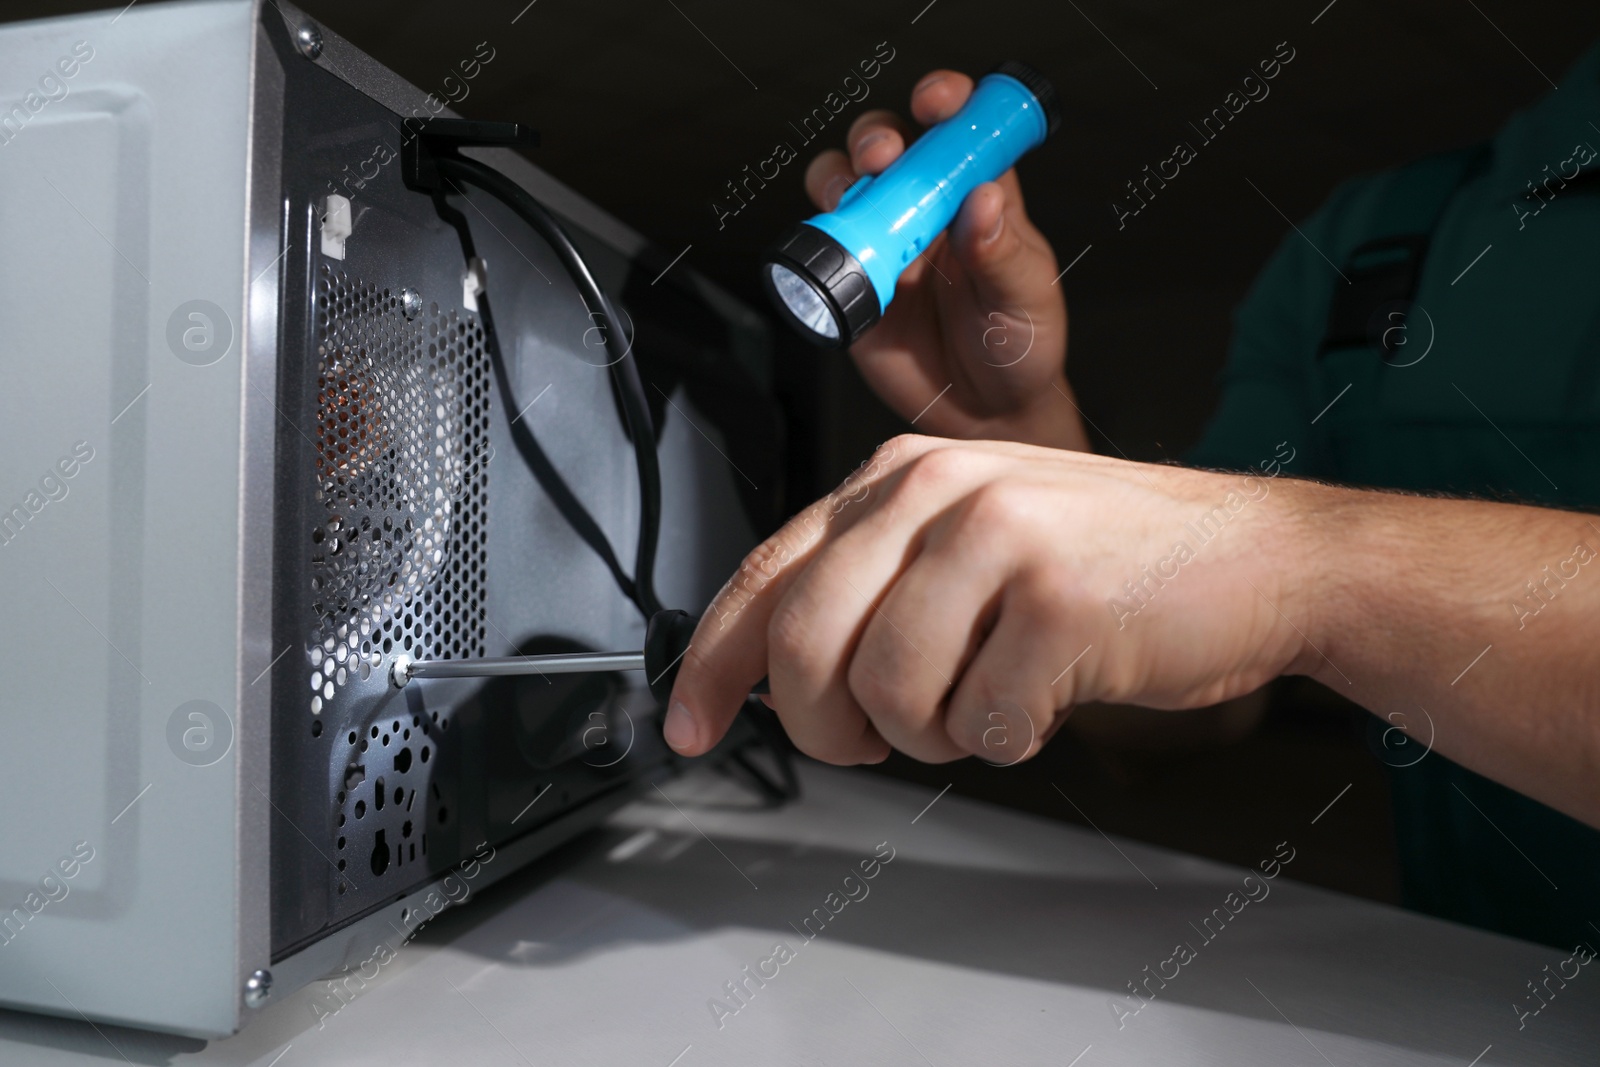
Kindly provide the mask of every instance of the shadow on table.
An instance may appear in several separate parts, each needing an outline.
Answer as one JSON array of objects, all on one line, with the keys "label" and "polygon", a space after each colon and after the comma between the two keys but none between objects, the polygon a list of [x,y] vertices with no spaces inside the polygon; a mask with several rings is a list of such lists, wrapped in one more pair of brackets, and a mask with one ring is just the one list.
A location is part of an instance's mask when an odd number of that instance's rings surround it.
[{"label": "shadow on table", "polygon": [[[1240,883],[1218,879],[1214,867],[1189,881],[1169,873],[1156,888],[1130,867],[1126,878],[1103,874],[1066,877],[921,862],[902,853],[880,871],[865,897],[803,925],[870,853],[677,832],[607,828],[488,889],[476,907],[445,914],[421,937],[513,967],[550,967],[622,945],[672,942],[719,930],[766,931],[796,949],[809,931],[818,941],[1104,993],[1107,1031],[1118,1030],[1113,1000],[1136,1009],[1131,982],[1155,993],[1155,1001],[1360,1039],[1447,1057],[1516,1035],[1504,1003],[1483,1004],[1485,987],[1513,991],[1545,961],[1542,951],[1493,935],[1355,901],[1278,878],[1267,896],[1228,918],[1224,900]],[[1484,983],[1484,958],[1503,961],[1519,948],[1527,951],[1530,974],[1496,972]],[[1195,955],[1169,982],[1151,978],[1181,943]],[[1421,1025],[1418,1010],[1449,1005],[1452,1026]]]},{"label": "shadow on table", "polygon": [[[1554,952],[1276,879],[1265,897],[1224,921],[1226,896],[1241,884],[1209,864],[1194,874],[1155,866],[1159,890],[1130,865],[1125,875],[1095,865],[1069,876],[927,862],[901,851],[868,882],[861,882],[857,864],[873,855],[870,847],[859,851],[668,830],[609,827],[594,831],[474,894],[472,906],[447,909],[416,934],[417,941],[466,952],[508,967],[549,968],[628,945],[681,943],[715,931],[760,931],[797,949],[809,931],[817,941],[1104,994],[1107,1034],[1117,1032],[1116,998],[1128,1009],[1139,1006],[1128,987],[1148,981],[1156,1002],[1331,1033],[1447,1057],[1516,1035],[1503,1002],[1482,1003],[1485,987],[1515,992]],[[111,1064],[164,1065],[206,1048],[207,1042],[103,1024],[0,1010],[0,1037]],[[1195,956],[1164,984],[1152,977],[1181,943]],[[1600,1013],[1570,1002],[1590,1044],[1600,1037]],[[844,878],[853,873],[869,892],[833,913],[846,889]],[[1426,1026],[1426,1009],[1449,1005],[1452,1023]],[[1507,957],[1525,953],[1527,973],[1502,973]],[[1064,847],[1054,833],[1039,835],[1040,848]],[[1498,961],[1490,983],[1482,979],[1485,957]],[[1562,1039],[1548,1026],[1541,1037]]]}]

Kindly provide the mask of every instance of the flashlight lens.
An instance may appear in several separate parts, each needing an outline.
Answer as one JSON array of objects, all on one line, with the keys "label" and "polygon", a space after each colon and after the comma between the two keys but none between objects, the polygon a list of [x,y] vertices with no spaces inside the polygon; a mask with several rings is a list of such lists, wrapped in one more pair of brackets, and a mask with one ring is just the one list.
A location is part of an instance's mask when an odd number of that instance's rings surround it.
[{"label": "flashlight lens", "polygon": [[785,305],[798,321],[818,335],[830,341],[837,341],[840,335],[838,325],[829,307],[811,285],[794,272],[781,264],[773,263],[769,267],[773,288]]}]

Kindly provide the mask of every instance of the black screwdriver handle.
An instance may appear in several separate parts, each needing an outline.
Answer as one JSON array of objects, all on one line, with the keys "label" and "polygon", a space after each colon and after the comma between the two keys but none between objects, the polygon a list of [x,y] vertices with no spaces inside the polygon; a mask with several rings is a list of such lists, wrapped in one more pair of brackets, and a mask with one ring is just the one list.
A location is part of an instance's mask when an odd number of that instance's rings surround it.
[{"label": "black screwdriver handle", "polygon": [[[669,609],[655,613],[648,622],[643,653],[646,675],[650,692],[663,704],[668,701],[683,657],[699,622],[699,618],[681,610]],[[770,692],[767,678],[763,677],[751,690],[752,695],[765,695]]]}]

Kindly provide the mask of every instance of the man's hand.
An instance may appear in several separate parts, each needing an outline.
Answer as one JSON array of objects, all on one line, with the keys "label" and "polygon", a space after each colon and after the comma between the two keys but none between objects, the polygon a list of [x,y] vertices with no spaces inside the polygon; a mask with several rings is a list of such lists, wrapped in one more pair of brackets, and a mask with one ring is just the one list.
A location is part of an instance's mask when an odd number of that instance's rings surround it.
[{"label": "man's hand", "polygon": [[[886,316],[850,349],[866,381],[898,414],[930,432],[949,437],[1003,439],[1086,451],[1089,445],[1064,375],[1067,340],[1067,314],[1056,259],[1048,242],[1027,217],[1015,170],[969,194],[952,226],[903,272]],[[804,178],[809,197],[823,210],[832,210],[858,176],[878,174],[899,156],[913,137],[908,124],[891,111],[875,110],[858,117],[847,135],[848,154],[832,149],[814,158]],[[912,93],[911,114],[926,127],[958,112],[973,90],[972,79],[954,71],[935,71],[922,78]]]},{"label": "man's hand", "polygon": [[667,740],[679,753],[702,754],[723,735],[757,679],[770,676],[771,702],[796,746],[816,758],[840,764],[881,761],[891,747],[936,763],[974,754],[997,763],[1013,763],[1036,752],[1076,701],[1100,700],[1169,708],[1203,707],[1250,691],[1296,665],[1308,648],[1293,619],[1305,619],[1307,590],[1295,580],[1304,546],[1288,481],[1137,464],[1045,448],[994,442],[961,443],[909,436],[892,440],[831,496],[802,513],[751,554],[705,613],[683,662],[665,726]]},{"label": "man's hand", "polygon": [[893,747],[928,762],[970,754],[1007,765],[1034,753],[1076,702],[1098,701],[1170,709],[1207,706],[1251,691],[1280,673],[1306,673],[1371,710],[1418,742],[1419,759],[1439,754],[1599,828],[1600,798],[1600,518],[1551,509],[1353,490],[1263,475],[1211,473],[999,442],[956,442],[908,435],[887,443],[859,473],[755,550],[710,605],[683,660],[664,726],[667,741],[682,754],[702,754],[724,734],[753,683],[768,674],[772,704],[799,749],[829,763],[873,762]]}]

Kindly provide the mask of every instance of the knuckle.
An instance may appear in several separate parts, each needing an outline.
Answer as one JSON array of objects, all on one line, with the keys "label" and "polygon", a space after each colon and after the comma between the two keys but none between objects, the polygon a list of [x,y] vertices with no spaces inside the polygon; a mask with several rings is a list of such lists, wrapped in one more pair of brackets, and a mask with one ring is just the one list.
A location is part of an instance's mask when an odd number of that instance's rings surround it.
[{"label": "knuckle", "polygon": [[788,523],[751,550],[742,561],[732,581],[749,593],[758,593],[777,578],[802,552],[816,533],[810,523],[801,521],[805,516],[800,516]]},{"label": "knuckle", "polygon": [[845,503],[861,501],[879,479],[896,467],[898,461],[908,454],[923,450],[931,439],[913,434],[903,434],[879,445],[870,457],[849,473],[840,484],[813,508],[798,515],[789,525],[815,525],[820,516],[814,513],[820,511],[837,514]]},{"label": "knuckle", "polygon": [[988,531],[998,528],[1014,528],[1029,523],[1037,511],[1037,495],[1027,487],[1008,481],[996,481],[979,486],[971,495],[963,516],[966,524],[980,531]]},{"label": "knuckle", "polygon": [[890,466],[898,457],[915,457],[935,446],[939,439],[920,434],[908,432],[899,434],[880,444],[875,450],[869,461],[869,466],[879,469]]},{"label": "knuckle", "polygon": [[792,553],[784,530],[780,530],[762,542],[749,552],[741,563],[737,573],[740,578],[759,579],[769,581],[774,578],[789,561]]},{"label": "knuckle", "polygon": [[847,683],[850,693],[872,722],[877,723],[889,733],[904,735],[920,731],[927,717],[913,694],[897,664],[890,657],[857,655],[847,671]]},{"label": "knuckle", "polygon": [[767,640],[769,661],[781,663],[790,670],[800,669],[803,674],[812,656],[813,645],[810,622],[801,611],[786,600],[774,611],[768,623]]},{"label": "knuckle", "polygon": [[905,464],[900,486],[901,491],[914,496],[944,493],[970,470],[971,460],[960,447],[946,447],[924,451]]}]

